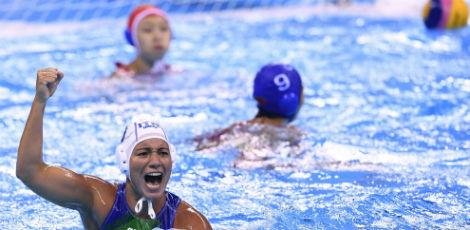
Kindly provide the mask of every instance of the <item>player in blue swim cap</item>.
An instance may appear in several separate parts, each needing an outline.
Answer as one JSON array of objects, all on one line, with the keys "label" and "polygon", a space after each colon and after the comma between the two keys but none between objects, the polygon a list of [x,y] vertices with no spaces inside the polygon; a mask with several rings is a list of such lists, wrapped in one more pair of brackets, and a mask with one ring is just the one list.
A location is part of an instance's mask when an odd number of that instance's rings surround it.
[{"label": "player in blue swim cap", "polygon": [[126,181],[118,184],[106,181],[97,177],[78,173],[62,167],[50,165],[43,161],[43,120],[47,101],[53,95],[64,75],[61,71],[55,68],[46,68],[37,71],[36,92],[18,149],[16,172],[17,177],[34,192],[46,199],[63,207],[77,210],[80,214],[85,229],[211,229],[210,223],[201,213],[176,195],[166,190],[172,172],[172,168],[175,158],[175,152],[164,130],[156,119],[151,116],[137,116],[127,126],[121,141],[115,151],[120,169],[126,176]]},{"label": "player in blue swim cap", "polygon": [[[221,143],[221,136],[228,133],[237,132],[243,132],[249,129],[250,126],[257,125],[265,125],[291,129],[294,130],[291,126],[287,126],[289,122],[293,121],[297,115],[303,102],[303,86],[301,78],[298,72],[293,66],[286,64],[266,64],[257,73],[254,80],[253,91],[253,96],[257,103],[258,111],[255,117],[250,120],[236,123],[224,129],[217,130],[211,133],[198,136],[194,139],[197,143],[196,149],[200,150],[217,146]],[[300,133],[296,131],[294,133]]]},{"label": "player in blue swim cap", "polygon": [[299,111],[302,100],[303,88],[301,78],[295,68],[290,65],[284,64],[268,64],[261,68],[256,75],[254,82],[254,87],[253,96],[257,102],[257,105],[259,109],[258,113],[256,117],[278,118],[287,119],[289,122],[293,120]]}]

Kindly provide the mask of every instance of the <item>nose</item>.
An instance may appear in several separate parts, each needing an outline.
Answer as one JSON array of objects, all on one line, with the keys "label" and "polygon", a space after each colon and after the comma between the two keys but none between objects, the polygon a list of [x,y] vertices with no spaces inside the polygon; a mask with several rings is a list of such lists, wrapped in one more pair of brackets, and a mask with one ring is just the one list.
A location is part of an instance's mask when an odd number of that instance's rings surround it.
[{"label": "nose", "polygon": [[162,156],[160,156],[160,154],[156,151],[158,150],[152,150],[154,151],[150,152],[149,163],[150,166],[157,166],[162,164]]},{"label": "nose", "polygon": [[162,33],[160,30],[155,30],[153,34],[153,36],[154,40],[158,40],[157,41],[162,39],[163,35],[163,31]]}]

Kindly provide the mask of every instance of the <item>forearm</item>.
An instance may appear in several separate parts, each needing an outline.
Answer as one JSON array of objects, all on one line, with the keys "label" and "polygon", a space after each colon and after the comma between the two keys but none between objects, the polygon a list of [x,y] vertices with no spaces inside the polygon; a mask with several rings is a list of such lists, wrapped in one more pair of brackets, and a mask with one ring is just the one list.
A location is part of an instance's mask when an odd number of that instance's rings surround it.
[{"label": "forearm", "polygon": [[18,150],[17,162],[16,169],[16,173],[17,177],[24,181],[31,178],[34,175],[44,166],[42,149],[43,147],[43,120],[46,102],[39,99],[36,96],[33,101],[29,115],[21,138]]}]

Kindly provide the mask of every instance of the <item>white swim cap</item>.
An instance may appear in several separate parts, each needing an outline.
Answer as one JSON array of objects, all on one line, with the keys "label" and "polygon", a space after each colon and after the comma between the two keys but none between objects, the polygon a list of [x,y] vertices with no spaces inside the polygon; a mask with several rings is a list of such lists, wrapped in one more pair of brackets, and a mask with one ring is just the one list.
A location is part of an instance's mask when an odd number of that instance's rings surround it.
[{"label": "white swim cap", "polygon": [[133,118],[129,124],[127,125],[122,137],[121,142],[116,148],[115,152],[121,172],[129,176],[129,163],[130,157],[136,145],[141,142],[149,139],[156,138],[160,139],[164,141],[168,144],[173,163],[176,158],[176,153],[173,145],[169,141],[163,129],[160,125],[157,119],[152,116],[148,115],[140,115]]}]

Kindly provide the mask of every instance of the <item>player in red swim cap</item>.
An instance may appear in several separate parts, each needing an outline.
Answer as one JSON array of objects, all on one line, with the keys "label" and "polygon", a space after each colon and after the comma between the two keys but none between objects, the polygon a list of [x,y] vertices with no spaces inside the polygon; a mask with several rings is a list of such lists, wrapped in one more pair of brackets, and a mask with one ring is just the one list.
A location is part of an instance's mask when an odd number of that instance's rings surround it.
[{"label": "player in red swim cap", "polygon": [[129,64],[124,64],[120,62],[116,63],[116,70],[111,77],[134,77],[140,75],[146,75],[159,76],[169,71],[170,67],[168,64],[164,63],[163,59],[170,46],[171,38],[171,31],[168,17],[164,11],[152,5],[140,5],[133,10],[129,16],[125,33],[125,37],[128,43],[135,47],[137,54],[136,58]]}]

